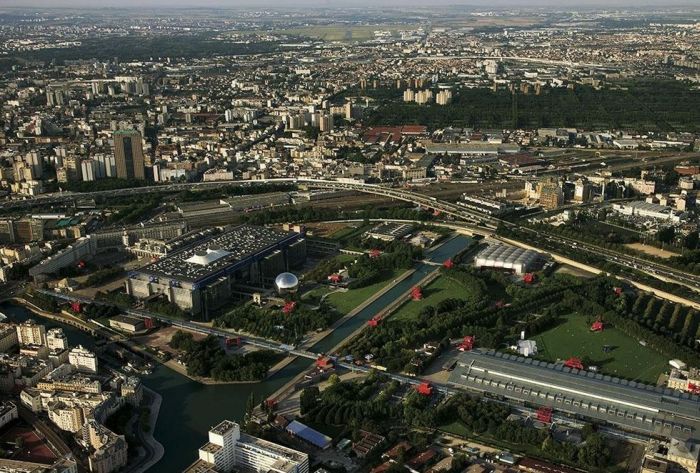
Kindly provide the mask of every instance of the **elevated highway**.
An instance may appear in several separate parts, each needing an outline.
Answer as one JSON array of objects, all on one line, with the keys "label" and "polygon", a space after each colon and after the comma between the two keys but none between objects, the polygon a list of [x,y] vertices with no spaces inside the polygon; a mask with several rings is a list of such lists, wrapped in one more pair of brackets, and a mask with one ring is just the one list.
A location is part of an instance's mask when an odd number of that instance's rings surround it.
[{"label": "elevated highway", "polygon": [[43,195],[32,199],[0,202],[0,210],[14,210],[41,205],[54,205],[85,197],[115,197],[164,192],[176,192],[188,190],[202,190],[223,188],[229,186],[248,186],[261,183],[278,184],[302,184],[314,188],[341,190],[349,190],[383,196],[387,198],[405,201],[450,217],[456,221],[464,222],[472,228],[483,229],[486,234],[492,232],[500,225],[518,227],[533,236],[527,241],[537,247],[537,242],[549,240],[593,254],[606,256],[612,262],[629,269],[642,271],[660,280],[685,286],[696,292],[700,292],[700,277],[671,267],[661,263],[630,255],[558,235],[553,235],[529,228],[469,209],[456,203],[446,201],[406,189],[374,184],[368,184],[359,182],[304,178],[280,178],[255,181],[225,181],[190,183],[170,184],[146,187],[82,193],[59,193]]},{"label": "elevated highway", "polygon": [[259,184],[304,184],[310,187],[337,190],[350,190],[382,196],[411,203],[435,210],[458,219],[472,222],[478,224],[488,224],[490,219],[476,212],[470,211],[456,204],[408,190],[381,185],[364,183],[318,179],[296,178],[278,178],[252,181],[248,180],[243,181],[239,180],[172,184],[79,193],[67,192],[44,194],[33,198],[21,200],[7,200],[0,203],[0,210],[20,210],[40,206],[48,206],[62,204],[80,199],[104,197],[119,197],[157,193],[169,193],[193,190],[205,190],[218,189],[230,186],[239,186],[244,187]]}]

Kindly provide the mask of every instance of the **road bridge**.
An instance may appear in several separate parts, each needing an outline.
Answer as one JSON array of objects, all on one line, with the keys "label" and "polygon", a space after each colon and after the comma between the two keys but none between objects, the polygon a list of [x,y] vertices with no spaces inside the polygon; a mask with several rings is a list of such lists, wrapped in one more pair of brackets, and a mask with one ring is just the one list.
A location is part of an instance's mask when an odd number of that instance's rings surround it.
[{"label": "road bridge", "polygon": [[[205,326],[194,322],[176,319],[147,311],[120,307],[122,311],[128,315],[144,319],[149,318],[177,327],[206,335],[212,335],[225,338],[240,337],[243,343],[281,353],[304,358],[315,361],[320,356],[325,354],[299,349],[272,341],[256,337],[240,335],[234,332]],[[116,305],[109,302],[98,301],[77,295],[61,293],[40,289],[35,292],[66,302],[79,302],[83,304]],[[365,365],[356,365],[348,361],[336,360],[335,365],[344,369],[356,372],[368,373],[376,368]],[[416,385],[420,384],[423,380],[399,374],[384,372],[386,376],[405,384]],[[457,391],[445,384],[431,383],[440,393],[451,395]]]},{"label": "road bridge", "polygon": [[37,289],[36,292],[69,303],[78,302],[82,304],[94,304],[106,306],[116,306],[126,314],[135,317],[143,319],[150,319],[198,333],[226,338],[240,337],[242,342],[261,348],[281,352],[314,360],[318,358],[319,354],[304,350],[301,350],[269,340],[261,338],[243,335],[230,331],[207,326],[198,323],[185,320],[177,319],[160,314],[140,309],[127,308],[107,301],[100,301],[72,294],[68,294],[42,289]]}]

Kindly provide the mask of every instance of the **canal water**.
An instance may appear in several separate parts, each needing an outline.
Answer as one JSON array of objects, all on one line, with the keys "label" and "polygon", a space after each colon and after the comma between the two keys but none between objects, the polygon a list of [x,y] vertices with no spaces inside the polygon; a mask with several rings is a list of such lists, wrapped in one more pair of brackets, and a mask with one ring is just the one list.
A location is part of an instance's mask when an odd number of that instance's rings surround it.
[{"label": "canal water", "polygon": [[[162,460],[148,471],[155,473],[179,473],[196,459],[198,448],[206,442],[209,428],[224,419],[242,420],[247,400],[252,393],[258,401],[270,395],[311,364],[308,359],[298,358],[265,382],[255,384],[201,385],[161,365],[143,380],[146,386],[162,395],[163,399],[154,436],[165,447],[165,454]],[[399,283],[324,339],[311,348],[316,352],[326,352],[341,342],[399,296],[407,291],[427,275],[440,267],[420,262],[413,274]],[[428,261],[440,264],[464,249],[470,244],[471,240],[465,236],[457,236],[445,242],[426,256]],[[63,326],[71,345],[83,344],[88,347],[95,346],[91,337],[70,326]],[[32,315],[22,307],[5,303],[0,310],[15,322],[25,320]],[[44,319],[47,328],[60,325]]]}]

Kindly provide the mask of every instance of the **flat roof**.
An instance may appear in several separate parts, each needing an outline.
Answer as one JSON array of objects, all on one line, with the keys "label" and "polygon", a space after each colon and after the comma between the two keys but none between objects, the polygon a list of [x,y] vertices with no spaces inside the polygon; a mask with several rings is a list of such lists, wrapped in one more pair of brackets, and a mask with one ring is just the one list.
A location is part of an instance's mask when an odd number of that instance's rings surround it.
[{"label": "flat roof", "polygon": [[489,350],[476,349],[459,355],[457,366],[450,376],[449,383],[471,389],[549,406],[561,410],[569,411],[661,435],[690,438],[700,426],[700,397],[666,388],[646,384],[583,370],[570,369],[560,363],[556,364]]},{"label": "flat roof", "polygon": [[643,201],[634,201],[620,204],[622,208],[623,207],[631,207],[635,209],[639,210],[662,213],[669,214],[680,214],[681,212],[676,210],[671,207],[649,202]]},{"label": "flat roof", "polygon": [[286,430],[290,432],[317,447],[324,449],[328,447],[333,439],[309,427],[304,424],[294,420],[287,425]]},{"label": "flat roof", "polygon": [[137,317],[130,316],[126,315],[116,315],[112,317],[111,316],[110,320],[115,322],[135,325],[142,324],[143,320]]},{"label": "flat roof", "polygon": [[300,234],[293,232],[286,232],[271,228],[248,225],[240,225],[223,232],[210,236],[199,242],[168,255],[159,260],[136,271],[138,273],[169,278],[180,281],[198,282],[246,259],[275,249],[280,245],[288,244],[294,240],[300,238]]},{"label": "flat roof", "polygon": [[403,236],[411,232],[415,225],[406,223],[385,222],[377,225],[373,227],[366,232],[369,234],[373,234],[389,236],[398,238]]},{"label": "flat roof", "polygon": [[233,422],[228,420],[223,420],[225,421],[222,421],[211,429],[210,432],[214,433],[215,434],[222,435],[234,428],[237,424]]},{"label": "flat roof", "polygon": [[298,463],[301,463],[308,459],[308,455],[302,452],[262,439],[243,433],[241,433],[237,446],[243,447],[248,446],[263,450],[282,459]]}]

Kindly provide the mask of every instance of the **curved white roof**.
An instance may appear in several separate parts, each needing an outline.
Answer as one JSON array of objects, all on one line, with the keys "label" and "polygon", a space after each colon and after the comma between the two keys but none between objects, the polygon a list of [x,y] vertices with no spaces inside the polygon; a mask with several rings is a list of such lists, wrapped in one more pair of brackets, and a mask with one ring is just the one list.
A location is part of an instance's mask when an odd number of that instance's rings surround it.
[{"label": "curved white roof", "polygon": [[185,260],[186,262],[199,265],[204,266],[208,265],[214,262],[231,254],[231,253],[221,249],[215,249],[209,248],[204,252],[198,252],[189,258]]}]

